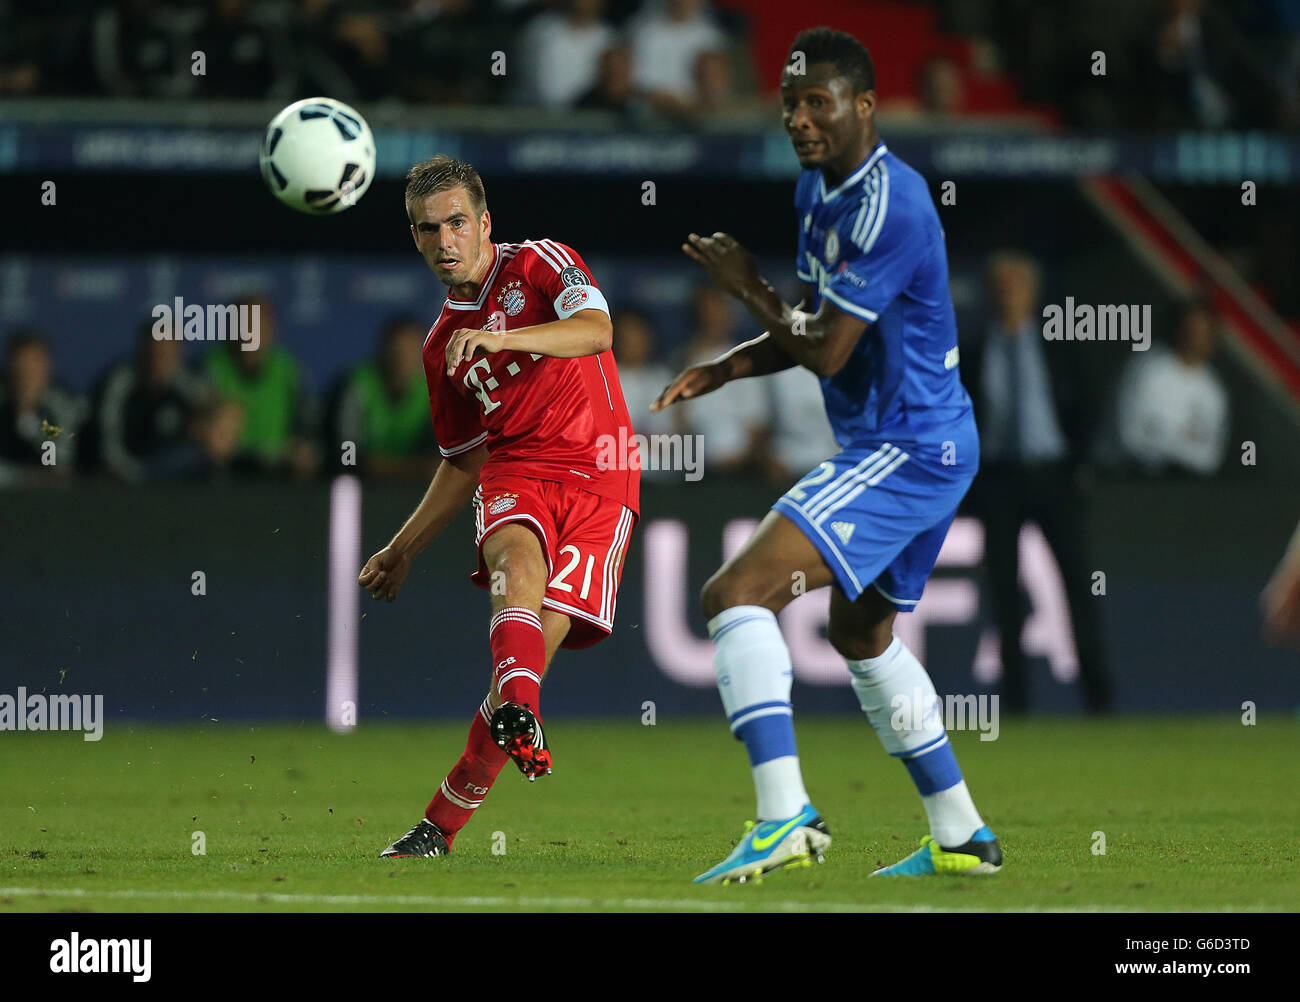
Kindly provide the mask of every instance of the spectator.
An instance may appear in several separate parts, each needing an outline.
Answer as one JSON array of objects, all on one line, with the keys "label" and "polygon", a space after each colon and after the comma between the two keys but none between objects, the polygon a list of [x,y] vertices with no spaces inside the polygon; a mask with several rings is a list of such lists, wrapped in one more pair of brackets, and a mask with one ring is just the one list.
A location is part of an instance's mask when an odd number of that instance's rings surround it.
[{"label": "spectator", "polygon": [[395,60],[403,69],[397,76],[398,95],[411,103],[435,105],[479,103],[488,100],[504,87],[507,78],[486,71],[492,66],[493,52],[510,49],[502,40],[507,29],[500,23],[491,5],[474,0],[445,0],[432,4],[425,0],[405,0],[405,9],[395,18],[389,33]]},{"label": "spectator", "polygon": [[1148,472],[1157,473],[1170,468],[1202,475],[1214,475],[1223,464],[1229,428],[1229,405],[1226,391],[1209,363],[1216,347],[1215,316],[1208,302],[1194,301],[1181,307],[1172,352],[1157,346],[1131,361],[1122,378],[1117,407],[1118,432],[1125,451]]},{"label": "spectator", "polygon": [[191,71],[190,54],[194,48],[190,35],[198,13],[162,4],[154,0],[122,0],[118,3],[103,5],[95,15],[91,36],[91,56],[101,93],[122,97],[177,98],[193,93],[198,80]]},{"label": "spectator", "polygon": [[1146,103],[1155,117],[1154,125],[1161,127],[1195,126],[1212,129],[1225,127],[1233,117],[1234,107],[1219,79],[1227,70],[1220,65],[1223,55],[1205,34],[1204,0],[1167,0],[1150,45],[1149,55],[1143,60],[1151,76],[1146,85]]},{"label": "spectator", "polygon": [[178,340],[156,340],[152,335],[153,322],[149,320],[140,329],[135,355],[114,365],[105,379],[95,409],[100,461],[111,474],[124,481],[135,484],[163,475],[170,467],[170,454],[188,445],[190,422],[207,395],[203,379],[185,369],[182,363],[182,342]]},{"label": "spectator", "polygon": [[422,352],[426,330],[412,318],[401,317],[390,320],[382,330],[375,358],[354,368],[343,380],[330,424],[334,431],[334,441],[326,443],[326,454],[342,457],[349,442],[355,449],[355,463],[343,463],[344,471],[355,465],[365,476],[386,479],[428,480],[435,465],[433,437]]},{"label": "spectator", "polygon": [[[759,380],[738,380],[702,397],[680,403],[681,419],[688,432],[703,435],[705,471],[725,473],[752,472],[766,469],[765,446],[767,410],[764,388]],[[694,329],[686,348],[685,367],[716,359],[735,345],[730,299],[712,283],[698,286],[693,297]]]},{"label": "spectator", "polygon": [[377,13],[364,10],[351,10],[334,0],[298,0],[293,32],[299,93],[322,93],[347,101],[379,100],[393,93],[396,70],[384,22]]},{"label": "spectator", "polygon": [[[669,435],[679,431],[678,415],[665,411],[650,413],[650,404],[675,375],[674,371],[663,362],[655,360],[654,335],[648,318],[640,312],[625,310],[613,317],[613,347],[624,398],[627,405],[634,433],[643,436]],[[676,480],[680,483],[681,471],[642,468],[642,478],[646,482]],[[642,455],[643,462],[650,462],[648,455]]]},{"label": "spectator", "polygon": [[1086,496],[1080,469],[1089,444],[1080,429],[1094,426],[1090,417],[1083,417],[1076,402],[1090,397],[1049,367],[1039,321],[1039,282],[1037,265],[1025,255],[1004,252],[991,256],[987,270],[993,310],[983,342],[963,348],[962,370],[973,397],[981,436],[981,468],[972,488],[969,502],[985,526],[985,559],[1000,638],[1003,671],[1002,706],[1010,713],[1024,713],[1029,707],[1028,671],[1020,639],[1026,617],[1019,582],[1019,538],[1022,525],[1030,519],[1038,524],[1055,557],[1063,579],[1073,625],[1084,705],[1091,712],[1107,712],[1112,700],[1100,625],[1090,587],[1093,564],[1088,558]]},{"label": "spectator", "polygon": [[203,41],[198,46],[205,54],[205,73],[200,85],[204,97],[230,99],[259,99],[275,95],[287,97],[292,89],[283,60],[283,50],[267,26],[253,19],[250,0],[208,0],[208,8],[195,36]]},{"label": "spectator", "polygon": [[622,310],[613,319],[613,348],[625,399],[635,432],[646,434],[673,432],[673,415],[668,411],[650,413],[650,404],[676,374],[669,366],[655,359],[654,334],[648,318],[642,313],[631,310]]},{"label": "spectator", "polygon": [[787,487],[821,463],[840,451],[826,416],[824,399],[819,381],[815,375],[804,367],[796,365],[770,376],[765,382],[771,393],[772,424],[767,467],[769,478],[776,484]]},{"label": "spectator", "polygon": [[258,474],[261,467],[255,462],[241,458],[240,443],[244,426],[244,412],[242,406],[234,400],[213,398],[204,403],[196,413],[189,429],[189,443],[187,448],[168,454],[171,475],[210,480],[222,480],[233,474]]},{"label": "spectator", "polygon": [[212,348],[204,359],[207,375],[218,395],[241,404],[244,420],[240,443],[240,459],[268,471],[288,470],[300,478],[313,474],[319,465],[319,456],[313,442],[314,406],[304,383],[304,374],[298,362],[285,350],[275,345],[276,325],[272,304],[265,299],[244,299],[239,305],[259,308],[260,322],[257,350],[243,350],[244,341],[232,340]]},{"label": "spectator", "polygon": [[604,51],[600,58],[596,82],[574,103],[577,108],[612,111],[631,116],[644,114],[647,109],[644,99],[637,90],[632,77],[630,49],[623,45],[614,45]]},{"label": "spectator", "polygon": [[35,330],[24,330],[11,336],[6,345],[4,375],[0,382],[0,485],[33,483],[45,476],[64,478],[72,474],[76,460],[77,432],[84,418],[86,407],[81,399],[57,387],[53,382],[51,357],[47,339]]},{"label": "spectator", "polygon": [[633,60],[633,72],[636,83],[658,109],[670,112],[692,112],[699,106],[698,71],[699,56],[708,51],[726,52],[729,39],[706,13],[703,0],[666,0],[660,9],[650,10],[633,21],[629,31]]},{"label": "spectator", "polygon": [[944,117],[958,117],[963,114],[965,106],[965,88],[960,68],[951,60],[944,57],[933,57],[924,63],[919,73],[918,92],[922,110],[929,115]]},{"label": "spectator", "polygon": [[564,13],[549,12],[540,15],[531,21],[520,39],[519,48],[525,68],[520,98],[525,102],[549,108],[569,107],[590,91],[598,79],[602,55],[617,42],[616,32],[603,20],[604,0],[566,0]]},{"label": "spectator", "polygon": [[695,63],[694,74],[696,102],[694,110],[699,113],[726,112],[736,107],[738,102],[731,60],[726,52],[714,49],[700,51]]},{"label": "spectator", "polygon": [[43,79],[38,53],[42,39],[37,22],[31,19],[20,19],[17,0],[0,0],[0,23],[6,24],[6,30],[0,33],[0,95],[26,96],[38,93],[49,83]]}]

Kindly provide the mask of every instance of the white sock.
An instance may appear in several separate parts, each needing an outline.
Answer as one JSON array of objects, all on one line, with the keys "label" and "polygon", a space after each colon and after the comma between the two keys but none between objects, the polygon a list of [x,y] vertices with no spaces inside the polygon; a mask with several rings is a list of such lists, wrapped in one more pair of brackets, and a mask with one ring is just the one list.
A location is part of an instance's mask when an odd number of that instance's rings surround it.
[{"label": "white sock", "polygon": [[903,761],[916,784],[929,819],[932,837],[943,847],[954,848],[968,841],[983,824],[958,767],[944,727],[942,705],[928,673],[899,637],[895,637],[886,651],[876,658],[845,662],[853,676],[852,685],[862,708],[889,754]]},{"label": "white sock", "polygon": [[965,844],[984,823],[963,780],[953,787],[921,798],[929,820],[931,836],[942,847],[952,849]]},{"label": "white sock", "polygon": [[758,606],[738,606],[723,611],[708,622],[708,630],[715,643],[714,665],[720,696],[733,734],[745,743],[750,758],[758,804],[758,820],[777,820],[795,816],[810,802],[802,780],[794,738],[791,703],[792,667],[789,652],[772,611]]},{"label": "white sock", "polygon": [[760,821],[789,819],[799,813],[810,801],[803,784],[798,756],[783,756],[752,767],[752,771],[757,798],[756,818]]}]

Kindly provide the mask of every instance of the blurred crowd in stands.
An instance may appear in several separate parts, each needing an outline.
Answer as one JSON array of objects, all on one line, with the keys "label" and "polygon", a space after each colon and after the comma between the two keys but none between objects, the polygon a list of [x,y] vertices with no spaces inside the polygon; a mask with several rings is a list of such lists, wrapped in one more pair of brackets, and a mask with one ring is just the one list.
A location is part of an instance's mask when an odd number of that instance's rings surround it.
[{"label": "blurred crowd in stands", "polygon": [[[637,114],[653,111],[684,115],[734,104],[754,88],[743,43],[743,21],[698,0],[386,0],[379,2],[336,0],[125,0],[103,3],[51,0],[36,10],[18,0],[0,0],[0,21],[14,26],[0,38],[0,95],[94,95],[126,98],[291,100],[315,92],[358,103],[459,104],[510,103],[551,108],[592,107]],[[203,52],[203,73],[195,73],[194,53]]]},{"label": "blurred crowd in stands", "polygon": [[[1051,105],[1074,127],[1103,130],[1179,128],[1292,129],[1300,126],[1300,5],[1293,0],[1076,0],[1066,3],[1046,3],[1041,0],[937,0],[945,30],[991,41],[998,61],[1011,75],[1023,100]],[[1104,73],[1098,73],[1097,52],[1105,56]]]},{"label": "blurred crowd in stands", "polygon": [[[350,471],[369,478],[428,480],[437,461],[421,352],[428,327],[415,317],[397,316],[385,320],[369,356],[320,394],[300,359],[277,341],[275,303],[251,296],[242,302],[261,311],[256,351],[235,340],[205,345],[192,365],[186,365],[182,341],[155,339],[153,320],[142,323],[131,355],[110,366],[86,398],[62,388],[52,368],[48,338],[33,328],[13,331],[4,343],[0,388],[0,487],[91,475],[132,483],[252,476],[308,478]],[[1193,300],[1157,323],[1151,350],[1136,353],[1112,388],[1084,385],[1069,357],[1043,338],[1039,265],[1025,254],[1006,250],[988,259],[984,320],[963,326],[961,374],[977,408],[985,471],[1008,473],[1000,490],[1045,496],[1035,482],[1075,483],[1079,469],[1093,464],[1157,475],[1209,476],[1224,464],[1230,424],[1229,398],[1213,366],[1217,320],[1207,303]],[[708,396],[651,415],[648,405],[682,367],[717,357],[753,331],[725,294],[704,283],[692,293],[690,329],[678,350],[664,353],[654,310],[623,309],[614,314],[614,351],[635,431],[644,435],[702,435],[705,473],[759,477],[783,488],[839,449],[830,435],[817,379],[798,366],[764,379],[737,381]],[[681,471],[645,471],[647,481],[680,481]]]},{"label": "blurred crowd in stands", "polygon": [[[293,99],[314,92],[363,103],[514,104],[552,108],[593,107],[628,112],[689,113],[742,105],[756,91],[751,43],[772,0],[413,0],[50,0],[38,4],[0,0],[0,95],[99,96],[178,99]],[[1291,0],[951,0],[893,0],[933,12],[939,48],[905,89],[922,107],[959,115],[971,76],[1005,70],[1023,102],[1054,108],[1069,124],[1086,128],[1294,128],[1300,125],[1300,5]],[[975,59],[957,62],[947,41],[967,39]],[[890,49],[890,41],[865,38],[879,56]],[[1105,74],[1097,74],[1096,52],[1105,56]],[[195,72],[194,53],[203,53],[203,73]]]}]

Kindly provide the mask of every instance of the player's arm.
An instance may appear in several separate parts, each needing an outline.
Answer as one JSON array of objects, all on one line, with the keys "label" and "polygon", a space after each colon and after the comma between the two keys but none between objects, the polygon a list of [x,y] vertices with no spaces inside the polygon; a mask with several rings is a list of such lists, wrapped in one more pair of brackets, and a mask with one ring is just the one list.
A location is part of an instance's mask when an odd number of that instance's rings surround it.
[{"label": "player's arm", "polygon": [[[760,336],[733,348],[716,361],[726,363],[728,380],[765,375],[785,370],[801,363],[773,338],[770,331],[766,331]],[[802,312],[811,301],[813,293],[811,284],[800,282],[801,300],[794,310]]]},{"label": "player's arm", "polygon": [[[788,353],[765,331],[762,335],[733,348],[715,360],[690,366],[677,376],[650,405],[651,412],[657,412],[680,400],[691,399],[708,393],[735,379],[759,376],[785,370],[800,363]],[[799,309],[811,300],[812,289],[805,283],[801,283],[803,295]]]},{"label": "player's arm", "polygon": [[1265,589],[1262,598],[1265,614],[1266,635],[1271,639],[1284,640],[1300,648],[1300,525],[1298,525],[1287,550]]},{"label": "player's arm", "polygon": [[843,311],[825,298],[816,314],[786,304],[771,285],[758,273],[755,258],[732,237],[724,233],[716,233],[710,238],[691,233],[683,249],[687,255],[700,264],[719,286],[740,300],[758,323],[765,328],[775,346],[823,379],[832,376],[845,365],[867,325],[863,319]]},{"label": "player's arm", "polygon": [[358,583],[375,597],[393,600],[409,572],[412,559],[440,533],[471,500],[478,481],[480,471],[489,454],[485,445],[462,454],[446,457],[435,473],[425,495],[416,509],[386,547],[370,557],[359,576]]},{"label": "player's arm", "polygon": [[505,350],[530,353],[558,358],[571,358],[599,354],[609,349],[612,343],[612,328],[609,315],[601,309],[590,308],[579,311],[566,318],[503,332],[462,329],[454,332],[446,350],[447,371],[449,376],[463,359],[471,358],[476,354],[490,354]]}]

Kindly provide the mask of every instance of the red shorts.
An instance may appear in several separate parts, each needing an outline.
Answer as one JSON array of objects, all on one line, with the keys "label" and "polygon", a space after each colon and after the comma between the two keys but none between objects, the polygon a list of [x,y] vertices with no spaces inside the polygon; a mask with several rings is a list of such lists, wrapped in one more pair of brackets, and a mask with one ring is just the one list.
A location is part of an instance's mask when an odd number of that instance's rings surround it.
[{"label": "red shorts", "polygon": [[498,527],[515,521],[524,524],[538,536],[547,563],[549,580],[542,606],[570,617],[572,626],[561,647],[577,649],[591,646],[611,633],[615,612],[616,597],[630,535],[638,517],[626,506],[573,485],[525,477],[497,476],[480,484],[474,496],[478,569],[470,578],[478,586],[488,588],[490,580],[482,555],[483,540]]}]

